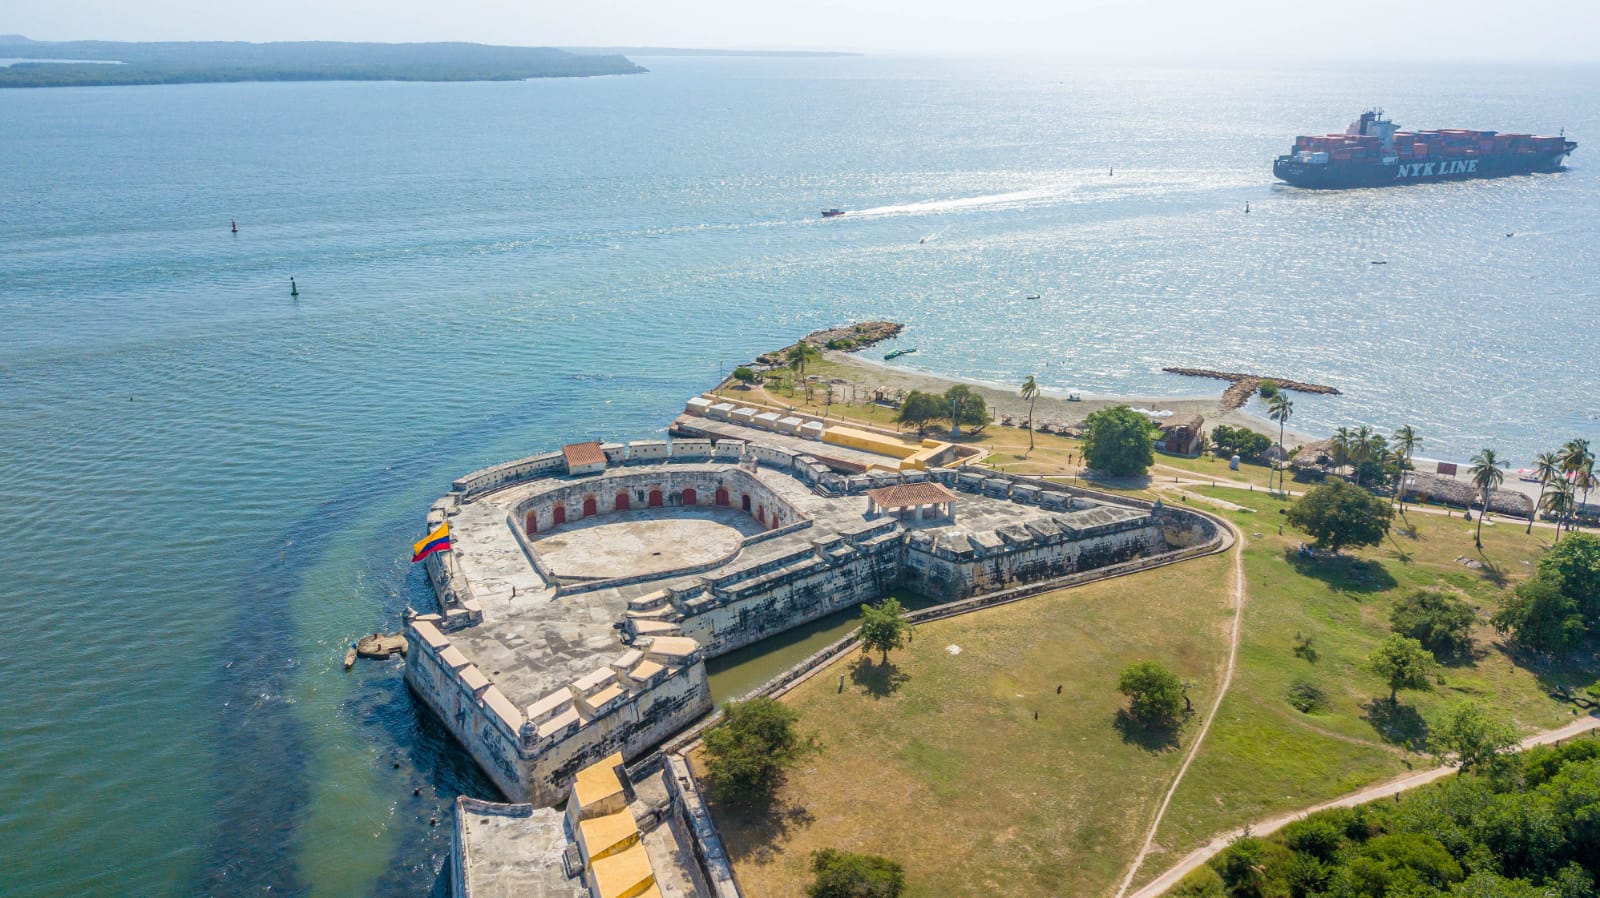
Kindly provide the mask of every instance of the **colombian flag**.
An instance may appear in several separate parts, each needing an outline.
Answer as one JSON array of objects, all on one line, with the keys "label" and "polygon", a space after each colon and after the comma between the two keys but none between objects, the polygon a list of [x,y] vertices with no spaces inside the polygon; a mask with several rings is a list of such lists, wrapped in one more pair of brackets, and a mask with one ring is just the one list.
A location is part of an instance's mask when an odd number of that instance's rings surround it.
[{"label": "colombian flag", "polygon": [[422,540],[414,543],[413,563],[420,561],[437,552],[451,550],[451,545],[448,522],[445,522]]}]

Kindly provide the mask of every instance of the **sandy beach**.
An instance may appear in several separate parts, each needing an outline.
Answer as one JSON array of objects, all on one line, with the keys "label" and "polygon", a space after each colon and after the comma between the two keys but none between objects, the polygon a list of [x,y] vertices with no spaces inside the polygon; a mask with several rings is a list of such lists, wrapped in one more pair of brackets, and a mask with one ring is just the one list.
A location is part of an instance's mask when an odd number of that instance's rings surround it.
[{"label": "sandy beach", "polygon": [[[1226,384],[1218,382],[1217,394],[1210,398],[1180,397],[1126,397],[1083,394],[1081,400],[1069,401],[1065,392],[1044,389],[1034,404],[1034,417],[1037,428],[1047,424],[1064,426],[1078,423],[1094,411],[1120,405],[1174,413],[1161,420],[1179,420],[1195,413],[1203,416],[1208,427],[1218,424],[1247,427],[1277,438],[1278,424],[1240,410],[1223,410],[1220,403]],[[878,362],[859,355],[837,351],[825,351],[824,358],[850,371],[842,376],[859,389],[882,387],[940,393],[958,383],[964,383],[984,396],[992,408],[997,421],[1003,418],[1026,419],[1029,403],[1020,397],[1017,388],[1006,389],[991,385],[932,374]],[[1321,437],[1297,432],[1291,428],[1284,431],[1284,440],[1290,448]]]}]

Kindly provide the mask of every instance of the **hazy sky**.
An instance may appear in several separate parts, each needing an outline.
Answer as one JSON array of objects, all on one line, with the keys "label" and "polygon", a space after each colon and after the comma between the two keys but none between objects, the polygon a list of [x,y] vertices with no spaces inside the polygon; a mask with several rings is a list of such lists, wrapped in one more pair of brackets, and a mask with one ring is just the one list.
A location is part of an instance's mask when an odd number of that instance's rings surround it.
[{"label": "hazy sky", "polygon": [[317,39],[397,41],[459,40],[528,45],[641,45],[703,47],[842,49],[937,53],[987,53],[1018,51],[1076,57],[1197,60],[1270,59],[1521,60],[1600,61],[1600,0],[1545,5],[1486,0],[963,0],[550,0],[110,0],[5,0],[0,6],[0,33],[19,33],[37,39],[182,40],[227,39],[255,41]]}]

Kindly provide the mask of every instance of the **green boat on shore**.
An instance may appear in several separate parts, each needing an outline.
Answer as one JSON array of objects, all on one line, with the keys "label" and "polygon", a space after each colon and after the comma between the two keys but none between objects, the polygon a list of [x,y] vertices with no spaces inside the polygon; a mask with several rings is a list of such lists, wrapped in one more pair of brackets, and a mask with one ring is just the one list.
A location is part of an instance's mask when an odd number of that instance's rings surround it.
[{"label": "green boat on shore", "polygon": [[906,354],[912,353],[916,351],[915,347],[906,349],[900,349],[889,352],[883,357],[886,361],[895,359]]}]

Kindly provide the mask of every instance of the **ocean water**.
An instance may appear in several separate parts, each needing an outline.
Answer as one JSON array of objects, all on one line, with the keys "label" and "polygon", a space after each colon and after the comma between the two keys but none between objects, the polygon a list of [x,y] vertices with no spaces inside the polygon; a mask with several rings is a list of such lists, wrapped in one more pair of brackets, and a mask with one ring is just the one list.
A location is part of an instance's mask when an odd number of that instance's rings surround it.
[{"label": "ocean water", "polygon": [[[407,554],[426,507],[458,473],[579,437],[648,438],[725,368],[819,326],[868,316],[904,320],[916,365],[936,373],[1103,393],[1212,396],[1221,385],[1160,374],[1163,364],[1254,371],[1337,385],[1344,397],[1297,397],[1292,427],[1317,433],[1342,424],[1415,425],[1425,454],[1450,458],[1493,445],[1516,464],[1572,435],[1600,440],[1593,319],[1600,274],[1600,70],[1521,67],[1199,70],[868,58],[858,59],[648,59],[651,75],[506,84],[241,84],[0,92],[0,498],[10,525],[0,576],[11,610],[0,662],[0,859],[8,895],[422,895],[449,844],[442,824],[454,794],[494,791],[410,701],[394,663],[339,670],[343,646],[430,599]],[[1311,193],[1274,186],[1268,163],[1297,133],[1336,130],[1373,102],[1407,126],[1567,131],[1582,143],[1565,174],[1389,190]]]}]

